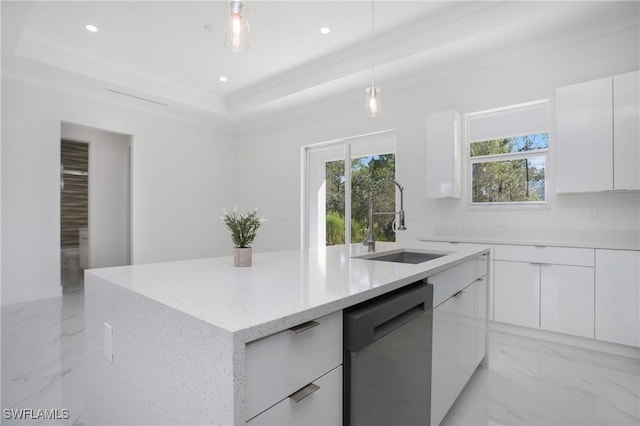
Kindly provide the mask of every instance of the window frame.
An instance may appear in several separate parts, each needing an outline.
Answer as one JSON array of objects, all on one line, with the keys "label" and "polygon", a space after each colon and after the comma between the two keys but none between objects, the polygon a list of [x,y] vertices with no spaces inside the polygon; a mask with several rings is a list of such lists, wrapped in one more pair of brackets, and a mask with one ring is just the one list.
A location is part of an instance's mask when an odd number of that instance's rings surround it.
[{"label": "window frame", "polygon": [[[483,209],[549,209],[549,150],[551,145],[550,124],[549,118],[550,110],[549,98],[535,101],[465,114],[465,137],[467,184],[467,205],[470,210]],[[529,107],[534,107],[542,104],[546,105],[547,124],[546,129],[537,131],[536,133],[547,133],[549,144],[547,148],[533,150],[471,157],[471,144],[493,139],[479,138],[473,141],[470,137],[470,120],[482,115],[501,113],[506,113]],[[473,165],[479,163],[496,162],[527,159],[543,157],[545,174],[544,185],[544,201],[519,201],[497,202],[473,202]],[[532,132],[515,133],[499,135],[495,138],[509,138],[536,134]]]}]

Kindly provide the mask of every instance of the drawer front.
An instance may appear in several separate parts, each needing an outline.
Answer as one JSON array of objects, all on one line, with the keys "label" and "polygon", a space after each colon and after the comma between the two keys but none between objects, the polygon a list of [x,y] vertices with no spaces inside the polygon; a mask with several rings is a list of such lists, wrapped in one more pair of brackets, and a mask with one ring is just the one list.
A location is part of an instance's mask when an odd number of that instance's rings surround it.
[{"label": "drawer front", "polygon": [[577,248],[538,246],[504,245],[495,245],[494,250],[494,259],[497,260],[523,262],[542,263],[562,265],[585,266],[594,266],[594,250],[587,248]]},{"label": "drawer front", "polygon": [[246,418],[250,419],[338,366],[342,364],[342,310],[315,320],[319,325],[297,333],[290,329],[247,344],[246,349]]},{"label": "drawer front", "polygon": [[[435,308],[454,294],[473,282],[486,273],[486,256],[480,256],[453,267],[428,278],[428,282],[433,284],[434,292],[434,299],[433,304]],[[480,265],[482,265],[483,274],[481,276]]]},{"label": "drawer front", "polygon": [[318,388],[303,399],[296,402],[293,398],[288,397],[278,403],[274,406],[247,422],[251,426],[263,425],[284,426],[288,425],[295,426],[307,425],[338,426],[342,424],[343,408],[343,389],[342,385],[343,375],[341,365],[313,382]]}]

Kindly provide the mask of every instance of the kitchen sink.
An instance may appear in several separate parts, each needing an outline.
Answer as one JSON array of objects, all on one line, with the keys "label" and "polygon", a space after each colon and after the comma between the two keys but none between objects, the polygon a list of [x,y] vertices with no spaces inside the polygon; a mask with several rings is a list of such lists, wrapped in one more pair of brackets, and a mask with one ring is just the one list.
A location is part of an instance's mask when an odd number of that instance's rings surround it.
[{"label": "kitchen sink", "polygon": [[380,261],[415,264],[421,263],[442,257],[447,255],[447,253],[437,253],[406,250],[402,249],[400,250],[388,251],[384,252],[367,254],[365,255],[357,256],[354,258]]}]

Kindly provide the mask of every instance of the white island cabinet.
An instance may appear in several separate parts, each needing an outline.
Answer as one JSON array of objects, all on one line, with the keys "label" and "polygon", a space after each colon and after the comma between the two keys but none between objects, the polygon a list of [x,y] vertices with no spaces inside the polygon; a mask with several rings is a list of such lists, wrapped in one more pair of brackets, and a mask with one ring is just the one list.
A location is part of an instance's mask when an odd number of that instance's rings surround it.
[{"label": "white island cabinet", "polygon": [[488,257],[484,255],[461,264],[431,277],[427,280],[434,285],[432,360],[431,414],[431,424],[436,425],[440,423],[486,354],[487,334],[487,306],[488,292],[487,283]]},{"label": "white island cabinet", "polygon": [[324,317],[306,322],[276,334],[247,344],[246,349],[246,417],[250,425],[263,425],[339,424],[342,417],[342,312],[339,311]]},{"label": "white island cabinet", "polygon": [[[434,351],[452,338],[460,352],[455,360],[454,398],[469,378],[486,349],[486,286],[481,278],[486,274],[487,248],[466,248],[417,265],[356,258],[367,252],[362,244],[255,254],[251,268],[235,268],[231,257],[213,258],[89,270],[85,274],[85,327],[87,387],[86,419],[88,424],[131,424],[300,425],[304,424],[341,425],[343,417],[343,309],[434,276],[437,294],[442,295],[440,313],[452,312],[455,335],[434,338]],[[412,248],[402,244],[378,243],[378,251]],[[441,409],[444,416],[453,400],[449,397]],[[433,383],[432,395],[440,395],[440,386]]]}]

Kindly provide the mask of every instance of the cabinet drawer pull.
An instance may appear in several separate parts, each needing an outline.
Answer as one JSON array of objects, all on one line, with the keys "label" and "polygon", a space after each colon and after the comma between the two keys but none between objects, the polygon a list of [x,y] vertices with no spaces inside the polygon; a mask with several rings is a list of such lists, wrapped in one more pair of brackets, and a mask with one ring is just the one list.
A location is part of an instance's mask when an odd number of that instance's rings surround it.
[{"label": "cabinet drawer pull", "polygon": [[319,389],[320,389],[320,387],[313,383],[309,383],[309,384],[305,386],[299,390],[288,396],[292,399],[297,403],[298,403]]},{"label": "cabinet drawer pull", "polygon": [[289,330],[290,330],[297,334],[301,333],[317,326],[321,324],[320,323],[315,321],[309,321],[307,322],[306,322],[290,328]]}]

